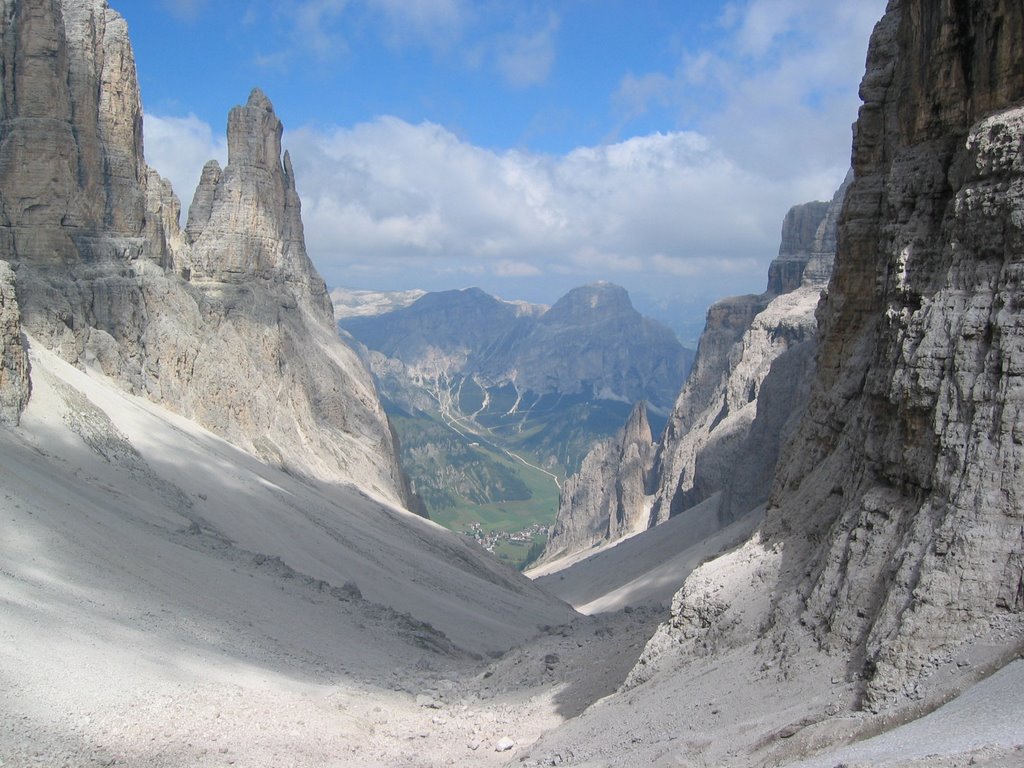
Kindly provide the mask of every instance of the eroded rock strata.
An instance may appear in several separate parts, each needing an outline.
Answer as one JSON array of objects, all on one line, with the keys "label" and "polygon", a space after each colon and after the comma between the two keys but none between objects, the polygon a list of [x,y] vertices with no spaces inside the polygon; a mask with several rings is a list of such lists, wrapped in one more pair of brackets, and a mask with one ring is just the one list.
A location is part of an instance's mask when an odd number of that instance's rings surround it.
[{"label": "eroded rock strata", "polygon": [[169,406],[268,461],[324,480],[354,482],[397,502],[404,495],[391,432],[369,376],[353,352],[336,337],[328,292],[306,255],[299,204],[289,157],[280,153],[281,124],[266,96],[257,90],[228,116],[229,161],[224,169],[207,166],[183,234],[178,228],[180,205],[169,185],[144,164],[142,113],[133,57],[124,20],[101,0],[3,0],[1,18],[3,91],[0,103],[0,258],[15,270],[21,324],[32,338],[79,366],[95,366],[130,390]]}]

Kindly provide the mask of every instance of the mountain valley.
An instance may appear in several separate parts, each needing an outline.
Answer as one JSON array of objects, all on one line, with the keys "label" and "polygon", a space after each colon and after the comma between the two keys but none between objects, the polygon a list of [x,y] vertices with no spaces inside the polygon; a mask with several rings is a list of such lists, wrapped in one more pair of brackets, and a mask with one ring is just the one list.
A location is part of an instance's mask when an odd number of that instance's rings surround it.
[{"label": "mountain valley", "polygon": [[567,473],[574,472],[593,443],[614,433],[637,399],[646,400],[655,423],[660,424],[687,373],[692,357],[668,329],[638,314],[625,291],[616,285],[599,284],[575,289],[550,307],[502,301],[477,289],[422,294],[409,302],[378,292],[366,305],[384,307],[386,311],[348,315],[347,306],[337,306],[340,328],[358,342],[380,388],[383,402],[399,437],[402,463],[431,518],[457,531],[500,535],[531,532],[499,552],[514,563],[524,561],[532,543],[542,544],[556,508],[559,488]]},{"label": "mountain valley", "polygon": [[[0,0],[0,746],[0,765],[139,768],[313,766],[693,766],[805,768],[1007,768],[1024,764],[1024,327],[1020,313],[1024,252],[1024,8],[1018,0],[891,0],[870,40],[848,180],[832,200],[792,208],[763,294],[723,299],[710,309],[693,368],[672,332],[639,316],[623,289],[606,282],[577,288],[549,308],[502,301],[477,290],[391,295],[327,289],[307,251],[294,169],[271,98],[257,88],[227,113],[227,163],[208,162],[181,227],[177,194],[144,160],[142,100],[126,21],[103,0]],[[460,498],[491,503],[495,521],[545,492],[562,500],[549,548],[528,576],[415,510],[427,476],[447,473]]]}]

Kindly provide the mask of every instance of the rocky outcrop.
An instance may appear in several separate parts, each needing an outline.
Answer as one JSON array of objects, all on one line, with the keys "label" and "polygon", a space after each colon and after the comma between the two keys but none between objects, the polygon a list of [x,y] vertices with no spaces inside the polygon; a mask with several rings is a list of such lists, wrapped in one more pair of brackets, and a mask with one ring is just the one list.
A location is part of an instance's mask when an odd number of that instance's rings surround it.
[{"label": "rocky outcrop", "polygon": [[260,89],[254,89],[245,105],[232,108],[227,121],[228,165],[221,170],[214,160],[205,167],[189,214],[186,234],[191,245],[188,262],[192,282],[249,283],[254,279],[287,284],[288,288],[319,307],[333,310],[323,282],[316,273],[305,251],[300,205],[289,155],[280,148],[283,127],[266,95]]},{"label": "rocky outcrop", "polygon": [[[655,526],[721,492],[720,512],[723,524],[766,501],[780,446],[792,431],[808,395],[816,329],[814,311],[832,265],[836,223],[848,180],[829,203],[816,202],[793,207],[784,220],[779,256],[771,263],[766,293],[723,299],[710,307],[694,364],[656,448],[644,453],[646,464],[640,469],[630,461],[622,462],[614,443],[600,444],[585,460],[579,474],[566,481],[560,500],[558,515],[542,561],[585,548],[601,540],[612,540]],[[636,477],[643,477],[644,493],[622,495],[617,489],[624,483],[637,488]],[[631,520],[628,526],[608,525],[615,520]]]},{"label": "rocky outcrop", "polygon": [[647,498],[651,491],[649,487],[654,444],[644,402],[640,400],[634,408],[626,424],[615,437],[601,441],[587,454],[580,472],[568,478],[562,489],[556,521],[542,559],[551,560],[562,555],[586,550],[595,545],[634,534],[646,529],[648,521]]},{"label": "rocky outcrop", "polygon": [[[811,400],[775,472],[766,522],[745,556],[761,561],[758,578],[772,606],[763,622],[782,670],[801,648],[821,649],[845,661],[849,675],[861,685],[861,704],[875,711],[917,699],[940,700],[954,676],[933,674],[937,667],[970,651],[996,665],[1018,654],[1024,601],[1023,422],[1024,325],[1018,310],[1024,238],[1024,76],[1018,49],[1024,37],[1024,8],[1015,0],[964,2],[894,0],[873,34],[854,143],[854,177],[840,226],[835,271],[820,312],[820,342]],[[739,642],[753,628],[725,604],[708,614],[715,564],[696,573],[676,601],[673,617],[644,657],[648,666],[665,652]]]},{"label": "rocky outcrop", "polygon": [[21,414],[28,401],[30,390],[29,363],[20,324],[20,314],[17,302],[14,273],[6,262],[0,261],[0,425],[17,425]]},{"label": "rocky outcrop", "polygon": [[229,116],[229,162],[223,170],[209,165],[194,201],[185,234],[179,231],[180,204],[167,183],[145,165],[142,150],[142,111],[126,24],[101,0],[5,0],[1,17],[3,92],[0,133],[0,257],[15,269],[22,326],[29,335],[76,365],[97,367],[131,391],[149,397],[189,417],[266,460],[327,481],[355,482],[391,500],[401,500],[403,486],[391,433],[369,375],[350,348],[337,339],[327,290],[306,255],[298,199],[289,157],[280,153],[281,125],[267,97],[257,90]]}]

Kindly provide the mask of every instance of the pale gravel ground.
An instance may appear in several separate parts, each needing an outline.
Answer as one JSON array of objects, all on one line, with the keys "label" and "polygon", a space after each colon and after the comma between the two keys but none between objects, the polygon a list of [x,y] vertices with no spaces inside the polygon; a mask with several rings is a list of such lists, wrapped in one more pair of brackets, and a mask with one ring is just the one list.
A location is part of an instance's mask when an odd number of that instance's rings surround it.
[{"label": "pale gravel ground", "polygon": [[[853,689],[828,657],[807,657],[801,673],[782,679],[751,644],[610,697],[626,676],[663,613],[654,607],[583,617],[450,542],[448,534],[350,489],[311,486],[260,464],[186,422],[36,352],[33,401],[21,429],[0,432],[0,767],[16,766],[256,766],[741,765],[783,764],[871,729],[864,719],[826,716],[849,704]],[[924,720],[802,766],[888,766],[1021,765],[1023,667],[1018,662]],[[582,601],[612,607],[658,603],[672,589],[657,547],[642,564],[628,545],[563,575]],[[697,563],[727,541],[699,538],[675,565]],[[618,575],[615,557],[627,556],[632,572]],[[503,737],[516,743],[506,753],[494,750]],[[363,597],[336,587],[356,581]],[[747,574],[731,577],[739,589]]]}]

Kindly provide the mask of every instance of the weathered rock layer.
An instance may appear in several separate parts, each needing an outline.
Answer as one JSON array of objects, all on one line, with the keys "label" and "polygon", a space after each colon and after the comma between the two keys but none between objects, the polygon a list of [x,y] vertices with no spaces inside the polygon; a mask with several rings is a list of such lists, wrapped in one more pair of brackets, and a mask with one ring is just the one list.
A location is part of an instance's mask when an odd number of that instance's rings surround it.
[{"label": "weathered rock layer", "polygon": [[[1024,611],[1024,378],[1024,325],[1019,307],[1024,273],[1024,65],[1019,53],[1024,34],[1024,7],[1015,0],[964,2],[894,0],[873,34],[854,145],[855,177],[842,218],[835,272],[819,313],[821,337],[812,396],[805,415],[778,465],[760,545],[767,564],[761,578],[773,601],[767,622],[783,662],[798,646],[821,648],[845,658],[852,677],[863,682],[863,702],[873,710],[920,697],[928,687],[942,689],[932,670],[983,637],[997,661],[1020,652],[1014,633]],[[750,630],[726,605],[708,613],[713,600],[697,573],[677,599],[673,620],[650,647],[649,663],[667,647],[711,647]]]},{"label": "weathered rock layer", "polygon": [[29,365],[20,323],[20,315],[16,295],[14,273],[6,262],[0,260],[0,424],[17,425],[20,415],[28,401],[30,392]]},{"label": "weathered rock layer", "polygon": [[165,404],[267,460],[330,481],[354,481],[395,501],[403,494],[392,436],[369,376],[353,352],[337,338],[327,291],[305,253],[299,203],[289,158],[281,155],[281,125],[268,99],[258,89],[228,117],[229,164],[223,169],[208,167],[193,204],[186,233],[179,232],[180,206],[169,185],[144,164],[142,111],[131,48],[124,20],[101,0],[3,0],[0,26],[3,91],[0,103],[0,257],[15,270],[22,325],[30,336],[77,365],[96,366],[131,390]]}]

